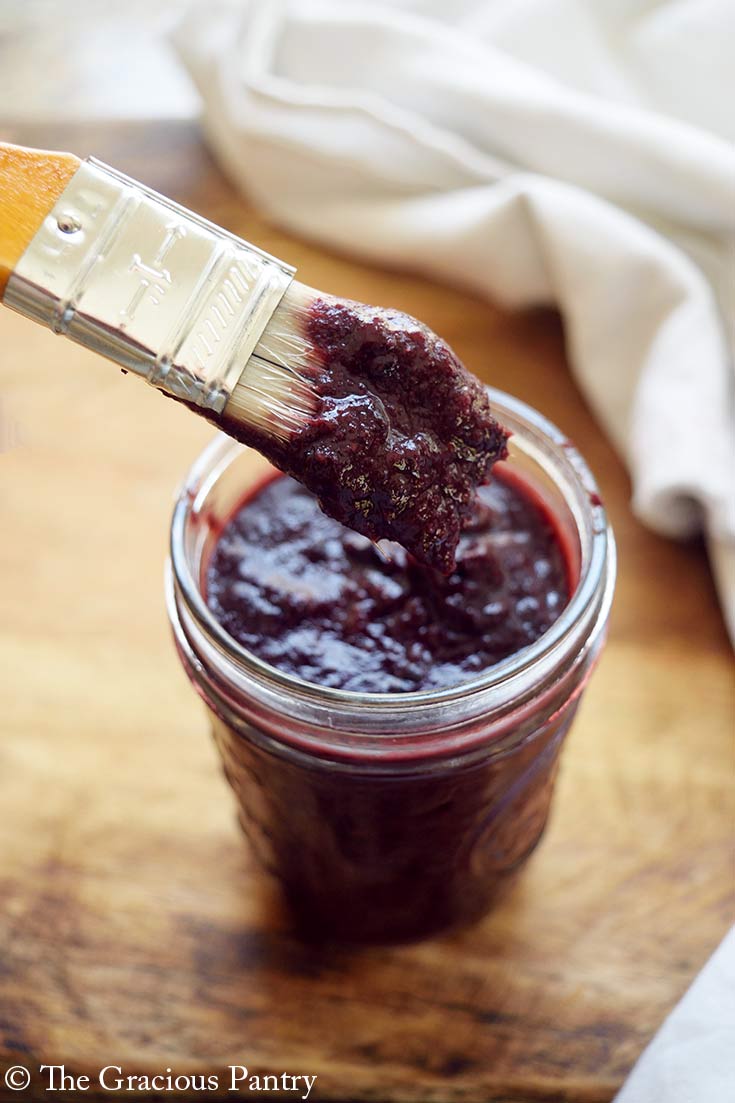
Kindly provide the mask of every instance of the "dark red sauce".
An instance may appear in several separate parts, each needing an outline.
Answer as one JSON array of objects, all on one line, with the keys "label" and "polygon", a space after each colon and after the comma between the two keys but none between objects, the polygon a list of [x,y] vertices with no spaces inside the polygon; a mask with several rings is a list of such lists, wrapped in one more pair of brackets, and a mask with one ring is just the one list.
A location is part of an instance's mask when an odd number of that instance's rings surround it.
[{"label": "dark red sauce", "polygon": [[[447,576],[420,564],[395,544],[388,560],[368,539],[325,515],[307,490],[287,476],[274,478],[254,490],[218,532],[207,567],[205,597],[214,614],[232,636],[269,663],[318,684],[368,692],[397,692],[457,684],[531,643],[552,624],[568,600],[574,581],[565,542],[541,498],[506,465],[499,465],[490,484],[480,489],[460,539],[455,570]],[[229,780],[238,797],[241,822],[261,865],[279,879],[302,929],[317,936],[360,941],[403,941],[479,918],[506,889],[541,837],[549,810],[558,755],[577,703],[574,695],[550,715],[526,710],[517,736],[498,754],[467,755],[403,769],[387,754],[378,773],[354,764],[337,770],[329,757],[314,756],[306,765],[252,724],[233,727],[214,709],[213,728]]]},{"label": "dark red sauce", "polygon": [[[218,532],[206,570],[205,594],[209,607],[229,634],[264,661],[316,684],[367,693],[405,692],[460,684],[533,643],[560,616],[573,586],[571,560],[555,521],[537,493],[502,463],[487,486],[491,465],[506,456],[507,434],[491,415],[485,390],[434,335],[405,315],[326,299],[316,302],[308,323],[308,338],[320,352],[321,372],[314,382],[319,398],[314,415],[287,443],[254,438],[225,420],[223,428],[263,452],[290,477],[277,477],[253,491]],[[557,758],[577,702],[573,695],[552,714],[525,712],[517,736],[498,753],[470,754],[405,769],[387,753],[378,772],[356,764],[336,770],[328,755],[303,762],[252,721],[241,727],[213,709],[214,734],[240,805],[241,822],[262,865],[278,877],[302,925],[320,936],[383,941],[409,939],[479,917],[506,887],[541,837],[548,813]],[[393,539],[388,557],[370,541],[385,537]]]},{"label": "dark red sauce", "polygon": [[321,940],[332,937],[353,942],[393,942],[417,939],[446,928],[475,921],[502,896],[541,838],[548,816],[559,753],[578,701],[574,695],[549,719],[543,717],[497,755],[438,763],[435,767],[372,774],[359,768],[336,770],[331,762],[314,758],[306,766],[260,745],[258,739],[231,728],[217,715],[212,727],[229,782],[237,795],[241,823],[259,863],[279,881],[302,930]]},{"label": "dark red sauce", "polygon": [[305,331],[320,364],[311,382],[317,396],[315,414],[286,442],[258,435],[225,417],[221,423],[227,432],[264,453],[277,467],[298,479],[316,495],[325,513],[374,540],[385,538],[397,541],[420,561],[448,574],[452,569],[462,526],[472,507],[476,487],[487,481],[492,464],[506,456],[507,433],[493,418],[484,386],[464,368],[451,349],[423,324],[400,312],[324,297],[313,302]]},{"label": "dark red sauce", "polygon": [[400,546],[391,545],[388,557],[367,539],[324,514],[311,494],[291,478],[275,478],[240,507],[220,534],[207,570],[207,601],[214,614],[232,637],[270,664],[319,685],[362,692],[400,692],[457,685],[534,642],[556,620],[569,598],[568,566],[556,527],[539,499],[509,469],[499,468],[490,485],[480,488],[459,541],[455,569],[447,577],[418,563]]}]

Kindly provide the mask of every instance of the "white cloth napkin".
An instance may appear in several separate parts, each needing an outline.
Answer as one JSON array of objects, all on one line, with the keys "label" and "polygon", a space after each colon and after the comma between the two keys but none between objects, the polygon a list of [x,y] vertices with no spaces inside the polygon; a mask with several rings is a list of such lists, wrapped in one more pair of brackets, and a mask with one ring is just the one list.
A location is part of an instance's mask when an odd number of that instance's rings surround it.
[{"label": "white cloth napkin", "polygon": [[177,28],[173,39],[202,96],[205,132],[226,170],[272,218],[294,231],[376,261],[408,266],[466,286],[512,307],[554,302],[562,311],[574,377],[631,470],[635,514],[658,532],[680,538],[704,529],[726,617],[735,640],[735,377],[732,360],[735,295],[735,63],[735,4],[730,0],[692,0],[655,4],[647,0],[221,0],[199,0]]},{"label": "white cloth napkin", "polygon": [[735,431],[732,330],[735,224],[735,74],[730,47],[735,40],[735,6],[731,0],[694,0],[651,6],[649,0],[381,0],[206,1],[195,5],[176,32],[175,42],[202,95],[206,132],[227,170],[270,215],[293,230],[376,260],[418,267],[513,306],[554,301],[563,313],[573,371],[599,419],[632,469],[635,513],[659,532],[684,537],[704,527],[730,631],[735,638]]},{"label": "white cloth napkin", "polygon": [[735,1097],[735,928],[722,943],[641,1057],[614,1103],[731,1103]]}]

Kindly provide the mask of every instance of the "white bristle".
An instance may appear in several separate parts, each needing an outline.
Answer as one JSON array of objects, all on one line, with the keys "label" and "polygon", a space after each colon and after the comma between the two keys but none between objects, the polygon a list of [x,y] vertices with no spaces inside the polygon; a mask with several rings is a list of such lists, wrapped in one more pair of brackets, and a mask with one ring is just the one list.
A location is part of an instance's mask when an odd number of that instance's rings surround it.
[{"label": "white bristle", "polygon": [[281,301],[233,391],[226,408],[227,416],[258,431],[286,441],[305,424],[317,408],[319,397],[311,382],[320,370],[319,356],[306,336],[306,322],[309,306],[317,296],[314,290],[299,283],[292,283]]},{"label": "white bristle", "polygon": [[316,408],[318,396],[305,379],[289,369],[269,362],[254,354],[250,359],[227,405],[227,415],[258,430],[286,440],[303,425]]}]

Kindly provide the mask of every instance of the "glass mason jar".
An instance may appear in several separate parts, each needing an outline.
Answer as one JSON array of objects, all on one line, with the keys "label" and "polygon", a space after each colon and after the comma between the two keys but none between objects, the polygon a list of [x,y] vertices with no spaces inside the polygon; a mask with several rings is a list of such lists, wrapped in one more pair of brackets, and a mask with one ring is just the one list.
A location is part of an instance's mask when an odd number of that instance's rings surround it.
[{"label": "glass mason jar", "polygon": [[168,608],[178,652],[190,680],[205,703],[226,775],[237,798],[242,826],[262,866],[278,878],[301,925],[314,935],[358,941],[399,941],[417,938],[482,916],[537,846],[547,821],[560,749],[604,640],[615,577],[615,545],[594,480],[575,448],[554,426],[525,404],[492,389],[488,390],[497,418],[511,430],[509,465],[542,497],[555,518],[570,561],[574,585],[570,602],[552,627],[535,643],[467,681],[453,687],[392,694],[367,694],[322,687],[272,667],[234,641],[213,618],[202,593],[208,560],[223,525],[270,469],[265,459],[224,437],[216,438],[190,470],[174,508],[166,585]]}]

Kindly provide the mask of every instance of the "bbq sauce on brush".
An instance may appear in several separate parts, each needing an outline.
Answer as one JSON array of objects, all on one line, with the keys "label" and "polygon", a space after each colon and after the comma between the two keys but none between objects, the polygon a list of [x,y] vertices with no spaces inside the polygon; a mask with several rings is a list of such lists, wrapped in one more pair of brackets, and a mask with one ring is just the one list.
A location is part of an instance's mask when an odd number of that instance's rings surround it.
[{"label": "bbq sauce on brush", "polygon": [[487,481],[493,463],[506,457],[507,433],[492,416],[486,390],[434,333],[407,314],[326,297],[313,301],[306,324],[306,335],[322,364],[311,384],[318,394],[315,412],[287,442],[263,437],[224,417],[222,428],[245,443],[253,444],[281,470],[293,475],[315,494],[326,514],[375,541],[385,537],[398,542],[421,562],[449,575],[462,528],[474,507],[476,488]]}]

